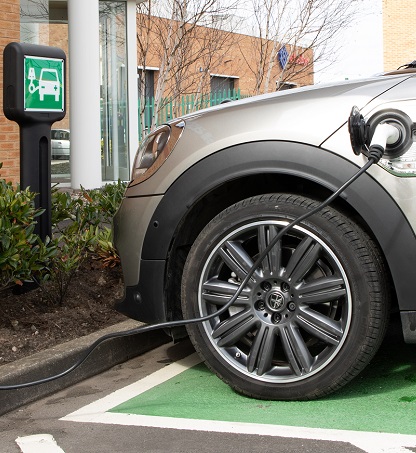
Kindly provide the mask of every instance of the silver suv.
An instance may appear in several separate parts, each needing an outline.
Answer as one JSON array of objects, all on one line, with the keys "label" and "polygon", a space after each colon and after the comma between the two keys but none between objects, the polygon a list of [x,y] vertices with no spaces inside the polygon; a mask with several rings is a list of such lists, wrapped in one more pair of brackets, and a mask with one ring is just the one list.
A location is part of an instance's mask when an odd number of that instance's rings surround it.
[{"label": "silver suv", "polygon": [[[114,220],[115,243],[121,257],[125,284],[125,296],[117,305],[118,310],[148,324],[206,316],[206,321],[187,325],[186,329],[196,349],[209,368],[237,391],[256,398],[289,400],[316,398],[331,393],[355,377],[371,360],[383,339],[391,310],[400,311],[404,341],[416,344],[416,301],[413,281],[416,276],[416,148],[414,144],[416,113],[416,71],[407,69],[369,79],[302,88],[231,102],[173,120],[150,133],[138,150],[130,183],[123,202]],[[357,179],[327,206],[280,234],[286,225],[315,208],[366,163],[368,147],[380,124],[394,125],[395,136],[386,140],[380,161]],[[168,331],[174,339],[186,335],[185,330],[175,326]]]}]

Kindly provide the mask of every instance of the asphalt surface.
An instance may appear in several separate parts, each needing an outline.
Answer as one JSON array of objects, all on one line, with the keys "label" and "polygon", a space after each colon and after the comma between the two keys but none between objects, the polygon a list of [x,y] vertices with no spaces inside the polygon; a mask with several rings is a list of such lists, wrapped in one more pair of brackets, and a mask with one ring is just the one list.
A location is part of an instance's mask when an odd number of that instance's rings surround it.
[{"label": "asphalt surface", "polygon": [[[0,390],[0,416],[20,407],[66,388],[76,383],[109,369],[114,366],[146,352],[169,341],[169,337],[161,330],[149,332],[109,340],[103,343],[94,350],[84,363],[66,376],[47,383],[15,390]],[[34,381],[61,373],[73,365],[92,343],[102,336],[132,329],[142,326],[143,324],[132,320],[128,320],[97,332],[57,346],[50,349],[0,367],[0,386],[13,385]]]},{"label": "asphalt surface", "polygon": [[[84,407],[87,413],[93,415],[98,412],[88,405],[98,403],[104,398],[112,398],[114,394],[145,380],[155,381],[155,373],[167,371],[170,367],[194,352],[188,340],[176,344],[170,343],[161,346],[75,385],[0,417],[0,453],[43,453],[47,451],[52,453],[100,453],[104,452],[125,453],[135,452],[158,453],[187,453],[191,452],[206,453],[222,452],[233,453],[262,453],[266,452],[281,453],[369,453],[353,445],[348,441],[354,434],[349,434],[347,438],[329,441],[322,438],[302,438],[297,431],[289,434],[281,427],[272,427],[273,433],[263,434],[254,429],[254,433],[246,434],[240,432],[232,426],[231,430],[224,432],[210,430],[209,421],[200,420],[209,430],[195,430],[196,420],[190,420],[187,428],[170,428],[166,426],[150,426],[145,423],[140,426],[109,423],[69,420],[70,414]],[[177,406],[177,401],[164,397],[152,403],[170,410]],[[32,440],[34,435],[52,439],[57,444],[48,450],[44,442],[35,445]],[[192,401],[192,406],[198,406],[203,414],[206,399]],[[18,442],[29,442],[25,449],[18,448]],[[400,450],[400,453],[410,453],[412,450]],[[389,453],[398,453],[398,451],[389,450]]]},{"label": "asphalt surface", "polygon": [[[397,321],[370,367],[344,389],[326,400],[311,402],[264,402],[241,397],[235,394],[212,374],[200,366],[188,370],[163,383],[156,376],[158,372],[168,373],[168,369],[194,352],[188,340],[175,344],[161,331],[138,334],[105,343],[78,369],[66,377],[50,383],[21,390],[0,391],[0,449],[2,453],[19,452],[18,439],[32,440],[32,436],[51,436],[66,453],[85,451],[96,453],[104,451],[125,452],[136,451],[181,453],[192,451],[204,452],[225,451],[232,453],[271,451],[278,453],[301,452],[350,453],[400,453],[416,451],[415,373],[414,354],[416,345],[404,345]],[[128,330],[140,324],[129,321],[1,368],[0,384],[24,382],[59,372],[73,364],[81,353],[98,337],[111,332]],[[143,393],[136,392],[138,385],[147,387],[146,381],[152,385]],[[133,385],[135,390],[127,399],[125,391]],[[114,397],[122,391],[122,406]],[[370,419],[375,426],[367,425]]]}]

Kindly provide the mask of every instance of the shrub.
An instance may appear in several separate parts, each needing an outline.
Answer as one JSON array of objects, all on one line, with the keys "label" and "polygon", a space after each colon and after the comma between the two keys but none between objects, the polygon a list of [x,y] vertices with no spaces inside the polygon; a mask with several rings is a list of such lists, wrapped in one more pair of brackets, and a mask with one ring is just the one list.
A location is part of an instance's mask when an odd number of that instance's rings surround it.
[{"label": "shrub", "polygon": [[0,288],[5,288],[15,284],[22,285],[24,281],[43,280],[49,272],[51,263],[57,251],[55,242],[47,238],[44,244],[34,232],[37,218],[43,211],[34,207],[35,194],[28,189],[21,190],[19,186],[15,187],[4,179],[0,179]]},{"label": "shrub", "polygon": [[63,304],[69,288],[71,281],[83,262],[87,258],[89,246],[95,241],[94,236],[95,234],[93,226],[82,230],[71,229],[71,231],[58,236],[57,253],[53,258],[50,266],[49,273],[44,279],[42,288],[46,297],[50,302],[61,305]]},{"label": "shrub", "polygon": [[98,231],[95,236],[95,240],[92,247],[92,251],[98,259],[102,261],[104,267],[114,268],[120,264],[120,259],[116,250],[113,245],[112,240],[112,231],[109,227],[104,227],[103,229]]},{"label": "shrub", "polygon": [[53,238],[47,238],[44,243],[34,232],[37,217],[44,211],[34,207],[35,194],[28,189],[22,190],[17,186],[0,179],[0,290],[15,284],[22,285],[24,281],[34,281],[41,284],[47,298],[54,303],[62,304],[73,276],[90,253],[103,262],[103,266],[113,267],[119,264],[119,259],[112,243],[110,224],[123,196],[126,187],[125,183],[108,184],[101,189],[87,190],[81,187],[81,191],[75,194],[59,191],[55,187],[52,191],[52,220]]},{"label": "shrub", "polygon": [[117,253],[112,245],[111,230],[109,226],[123,196],[126,185],[120,181],[116,184],[107,184],[101,189],[87,190],[81,187],[81,192],[74,194],[52,190],[52,223],[58,241],[58,252],[53,261],[50,274],[50,283],[44,287],[47,298],[62,305],[72,279],[76,272],[90,252],[107,267],[114,267],[120,263]]},{"label": "shrub", "polygon": [[87,190],[82,187],[79,193],[71,194],[68,192],[60,192],[55,188],[52,192],[52,204],[53,208],[52,217],[52,223],[55,228],[62,232],[74,229],[82,230],[84,228],[91,226],[99,227],[99,229],[110,226],[113,218],[122,200],[127,183],[119,182],[112,184],[107,184],[103,187],[99,189],[93,189]]},{"label": "shrub", "polygon": [[121,203],[126,187],[126,183],[119,181],[116,183],[107,184],[101,188],[87,191],[81,187],[83,196],[87,202],[85,207],[86,207],[90,221],[95,220],[95,225],[100,224],[108,225],[112,223],[112,219]]}]

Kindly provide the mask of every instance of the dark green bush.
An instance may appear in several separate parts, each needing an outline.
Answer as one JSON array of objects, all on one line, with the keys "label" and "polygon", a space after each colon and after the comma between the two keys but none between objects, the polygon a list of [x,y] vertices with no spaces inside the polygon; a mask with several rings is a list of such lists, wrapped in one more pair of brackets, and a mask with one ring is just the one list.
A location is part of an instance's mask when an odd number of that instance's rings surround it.
[{"label": "dark green bush", "polygon": [[0,178],[0,289],[16,284],[20,285],[25,281],[32,281],[34,277],[41,281],[48,273],[53,259],[57,252],[56,244],[48,238],[43,244],[38,235],[34,234],[36,218],[44,212],[34,207],[34,194],[27,189],[21,190],[19,186],[15,186]]},{"label": "dark green bush", "polygon": [[55,188],[52,192],[52,203],[53,207],[52,216],[52,224],[62,231],[67,229],[70,223],[76,223],[70,228],[82,229],[89,226],[102,227],[111,225],[112,219],[120,204],[126,188],[126,183],[119,181],[117,183],[111,184],[107,184],[99,189],[93,189],[87,190],[82,187],[80,191],[74,194],[60,191]]},{"label": "dark green bush", "polygon": [[52,190],[52,218],[53,238],[48,238],[44,243],[34,232],[37,218],[43,211],[34,207],[35,194],[28,189],[23,190],[0,178],[0,289],[27,281],[35,281],[40,283],[48,299],[56,303],[62,304],[71,281],[83,261],[91,253],[106,266],[113,267],[119,263],[117,254],[112,244],[111,231],[111,221],[122,199],[126,187],[125,183],[108,184],[101,189],[87,190],[83,188],[77,193],[73,194],[55,189]]},{"label": "dark green bush", "polygon": [[115,184],[107,184],[102,189],[86,190],[82,186],[80,192],[73,194],[56,190],[52,191],[52,221],[56,237],[58,241],[58,253],[54,258],[50,273],[50,283],[44,287],[47,298],[62,305],[72,279],[84,260],[91,254],[102,262],[104,266],[113,267],[120,263],[117,254],[112,244],[111,231],[110,227],[112,219],[121,201],[126,187],[124,183],[119,182]]}]

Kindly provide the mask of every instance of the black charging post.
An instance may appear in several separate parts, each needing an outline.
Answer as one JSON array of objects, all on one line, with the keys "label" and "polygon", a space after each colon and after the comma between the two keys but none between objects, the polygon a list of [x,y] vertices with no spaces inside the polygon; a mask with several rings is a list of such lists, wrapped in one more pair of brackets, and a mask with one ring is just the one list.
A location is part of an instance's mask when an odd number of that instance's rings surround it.
[{"label": "black charging post", "polygon": [[35,231],[44,241],[47,236],[51,237],[51,127],[54,122],[61,120],[65,117],[66,110],[65,87],[66,63],[66,56],[63,50],[53,47],[14,42],[7,45],[4,50],[3,57],[4,78],[3,83],[3,108],[6,118],[18,123],[20,127],[20,185],[23,189],[30,187],[31,191],[36,193],[35,206],[46,210],[39,218]]}]

